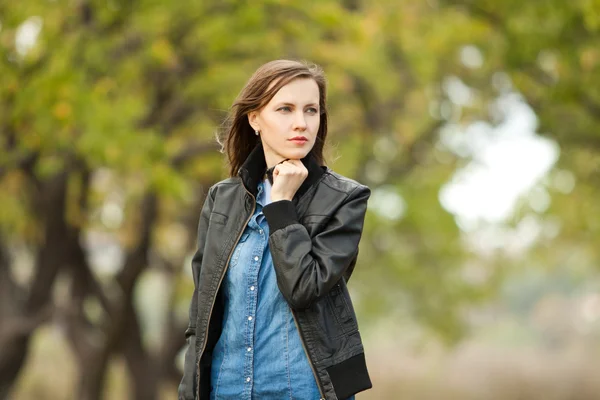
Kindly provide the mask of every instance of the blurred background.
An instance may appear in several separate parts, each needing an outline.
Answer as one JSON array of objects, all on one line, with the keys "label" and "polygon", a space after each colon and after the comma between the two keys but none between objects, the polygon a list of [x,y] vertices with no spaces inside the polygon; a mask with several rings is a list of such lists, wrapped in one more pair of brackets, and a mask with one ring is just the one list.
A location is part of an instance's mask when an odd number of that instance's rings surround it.
[{"label": "blurred background", "polygon": [[358,263],[349,285],[357,310],[374,387],[357,399],[546,399],[600,399],[597,365],[600,341],[600,0],[429,0],[257,0],[250,2],[231,0],[0,0],[0,400],[95,399],[174,400],[180,378],[188,306],[193,288],[190,265],[199,214],[207,189],[227,174],[214,136],[238,92],[257,67],[274,58],[306,59],[323,66],[329,79],[330,139],[328,166],[373,188]]}]

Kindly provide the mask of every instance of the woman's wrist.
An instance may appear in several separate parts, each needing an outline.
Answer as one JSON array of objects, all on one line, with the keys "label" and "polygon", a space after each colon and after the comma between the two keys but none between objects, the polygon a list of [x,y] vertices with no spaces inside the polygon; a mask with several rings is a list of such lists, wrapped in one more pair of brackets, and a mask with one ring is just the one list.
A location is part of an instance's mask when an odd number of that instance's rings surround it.
[{"label": "woman's wrist", "polygon": [[288,194],[278,193],[271,192],[271,201],[273,202],[277,201],[286,200],[291,201],[293,198],[293,193],[292,195]]}]

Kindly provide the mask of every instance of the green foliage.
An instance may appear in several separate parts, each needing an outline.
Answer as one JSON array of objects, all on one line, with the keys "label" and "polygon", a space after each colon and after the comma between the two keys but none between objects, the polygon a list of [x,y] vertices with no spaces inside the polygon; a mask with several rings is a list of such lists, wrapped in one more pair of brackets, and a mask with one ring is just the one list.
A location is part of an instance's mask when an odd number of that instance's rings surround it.
[{"label": "green foliage", "polygon": [[[597,215],[597,201],[600,87],[598,37],[598,2],[591,0],[577,2],[455,1],[420,2],[394,1],[361,2],[358,11],[338,1],[261,1],[257,2],[221,1],[158,2],[149,0],[80,2],[33,0],[0,5],[0,111],[3,149],[0,153],[0,227],[15,240],[28,242],[43,222],[33,217],[36,193],[26,179],[22,159],[35,154],[33,174],[40,182],[82,164],[95,178],[105,170],[113,177],[109,186],[91,186],[91,207],[81,218],[84,230],[105,229],[95,216],[114,191],[120,192],[130,212],[115,233],[123,245],[135,242],[137,201],[148,191],[158,194],[161,204],[171,204],[153,228],[159,233],[174,222],[199,213],[197,201],[206,185],[224,177],[223,163],[216,148],[178,166],[173,160],[192,146],[210,143],[235,96],[254,69],[270,59],[288,57],[307,59],[323,65],[330,80],[331,137],[330,166],[375,188],[386,184],[403,197],[407,210],[400,220],[390,220],[370,210],[353,286],[364,295],[360,312],[377,318],[398,307],[454,340],[463,332],[460,315],[463,307],[493,292],[495,279],[475,285],[463,280],[463,267],[478,257],[466,250],[454,219],[439,205],[438,191],[456,169],[455,159],[446,164],[434,157],[437,128],[445,122],[437,110],[448,99],[439,87],[446,76],[457,76],[476,90],[476,102],[462,106],[452,105],[454,122],[463,125],[478,118],[491,119],[487,106],[500,93],[489,84],[496,72],[505,72],[539,115],[541,132],[561,144],[560,167],[573,172],[579,182],[571,195],[556,194],[549,212],[561,220],[563,233],[570,242],[597,243],[599,226],[589,215]],[[32,48],[21,54],[14,43],[18,32],[25,22],[42,26]],[[475,45],[485,59],[481,68],[465,68],[458,55],[464,45]],[[378,154],[377,147],[382,138],[396,148],[392,156]],[[184,253],[171,260],[177,264],[183,260]]]}]

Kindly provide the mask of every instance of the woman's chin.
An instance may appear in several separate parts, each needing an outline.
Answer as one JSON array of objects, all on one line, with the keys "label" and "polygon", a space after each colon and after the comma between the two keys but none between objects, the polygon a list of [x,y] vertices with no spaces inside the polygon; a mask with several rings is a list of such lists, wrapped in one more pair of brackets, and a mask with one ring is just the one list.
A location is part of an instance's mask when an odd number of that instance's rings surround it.
[{"label": "woman's chin", "polygon": [[296,149],[298,150],[294,150],[283,152],[282,154],[285,158],[298,160],[302,159],[306,157],[310,151],[310,149]]}]

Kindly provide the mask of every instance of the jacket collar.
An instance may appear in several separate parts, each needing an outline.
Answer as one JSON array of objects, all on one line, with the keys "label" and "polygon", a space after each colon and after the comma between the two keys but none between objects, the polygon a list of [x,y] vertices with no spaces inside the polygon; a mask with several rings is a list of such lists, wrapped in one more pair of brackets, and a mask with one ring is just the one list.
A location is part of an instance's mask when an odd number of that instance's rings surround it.
[{"label": "jacket collar", "polygon": [[[239,170],[238,173],[246,189],[256,197],[259,182],[263,180],[267,168],[262,143],[259,141],[255,148],[251,152]],[[315,183],[319,180],[326,170],[326,166],[320,166],[310,152],[306,157],[301,160],[308,171],[308,175],[296,193],[295,198],[299,198]]]}]

